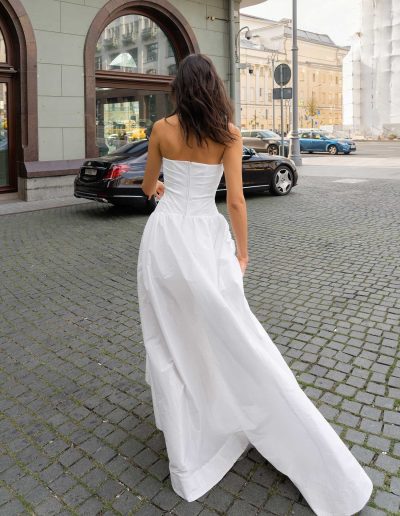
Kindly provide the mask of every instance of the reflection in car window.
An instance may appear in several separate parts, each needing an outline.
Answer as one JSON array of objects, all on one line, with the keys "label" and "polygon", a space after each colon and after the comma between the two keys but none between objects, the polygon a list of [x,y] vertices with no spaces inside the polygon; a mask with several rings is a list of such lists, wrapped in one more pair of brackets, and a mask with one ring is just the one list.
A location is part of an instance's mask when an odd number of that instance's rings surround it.
[{"label": "reflection in car window", "polygon": [[267,138],[272,138],[281,137],[278,134],[271,131],[261,131],[260,133],[262,137]]},{"label": "reflection in car window", "polygon": [[310,138],[310,133],[303,133],[301,136],[301,138]]},{"label": "reflection in car window", "polygon": [[321,139],[321,135],[317,133],[313,133],[312,138],[315,139]]}]

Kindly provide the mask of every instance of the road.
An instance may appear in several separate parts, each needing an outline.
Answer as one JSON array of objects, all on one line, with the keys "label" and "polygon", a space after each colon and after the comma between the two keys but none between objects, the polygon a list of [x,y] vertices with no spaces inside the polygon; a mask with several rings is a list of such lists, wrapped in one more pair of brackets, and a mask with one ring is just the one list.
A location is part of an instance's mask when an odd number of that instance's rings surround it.
[{"label": "road", "polygon": [[349,155],[340,154],[336,156],[331,156],[327,154],[302,154],[303,165],[299,170],[302,176],[310,176],[335,177],[343,179],[363,180],[383,179],[400,180],[400,142],[357,142],[357,151]]},{"label": "road", "polygon": [[[139,243],[147,217],[92,203],[0,216],[0,261],[2,269],[0,332],[0,514],[70,515],[226,515],[231,516],[314,515],[294,484],[254,450],[236,464],[214,489],[197,501],[188,505],[171,490],[166,451],[162,433],[155,427],[150,392],[144,378],[144,350],[139,320],[136,286],[136,268]],[[399,344],[400,335],[399,202],[391,180],[373,179],[344,187],[331,177],[303,176],[290,195],[280,198],[267,195],[248,196],[250,262],[243,283],[250,306],[283,355],[304,390],[366,470],[375,487],[367,508],[360,515],[400,514],[400,375]],[[217,207],[227,217],[225,202],[219,199]],[[341,163],[348,157],[332,157]]]}]

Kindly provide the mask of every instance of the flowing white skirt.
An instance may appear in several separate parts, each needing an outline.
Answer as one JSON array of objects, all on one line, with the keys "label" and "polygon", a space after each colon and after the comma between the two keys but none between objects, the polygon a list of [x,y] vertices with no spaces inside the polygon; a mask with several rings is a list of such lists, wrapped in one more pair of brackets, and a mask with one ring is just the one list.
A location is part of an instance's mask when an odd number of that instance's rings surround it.
[{"label": "flowing white skirt", "polygon": [[185,216],[156,209],[149,217],[143,233],[139,251],[137,274],[140,315],[146,354],[146,379],[151,389],[157,427],[163,431],[166,442],[172,485],[176,493],[188,501],[196,500],[213,487],[229,470],[250,442],[273,466],[293,481],[317,516],[345,516],[355,514],[367,503],[373,488],[370,478],[332,427],[302,390],[280,352],[251,310],[245,296],[241,269],[235,254],[235,244],[226,219],[221,213],[207,216]]}]

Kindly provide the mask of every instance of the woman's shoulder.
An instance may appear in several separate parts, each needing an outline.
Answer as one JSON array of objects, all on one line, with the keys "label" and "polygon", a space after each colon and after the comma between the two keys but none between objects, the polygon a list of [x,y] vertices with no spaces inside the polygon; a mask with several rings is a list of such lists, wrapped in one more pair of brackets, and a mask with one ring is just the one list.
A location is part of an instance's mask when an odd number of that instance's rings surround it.
[{"label": "woman's shoulder", "polygon": [[173,116],[164,117],[154,122],[153,126],[152,127],[152,133],[156,134],[161,136],[169,133],[177,127],[177,118],[175,115],[171,115]]},{"label": "woman's shoulder", "polygon": [[179,122],[178,119],[177,115],[171,115],[162,118],[158,120],[154,123],[154,126],[161,127],[168,125],[169,127],[173,126],[177,126],[178,122]]}]

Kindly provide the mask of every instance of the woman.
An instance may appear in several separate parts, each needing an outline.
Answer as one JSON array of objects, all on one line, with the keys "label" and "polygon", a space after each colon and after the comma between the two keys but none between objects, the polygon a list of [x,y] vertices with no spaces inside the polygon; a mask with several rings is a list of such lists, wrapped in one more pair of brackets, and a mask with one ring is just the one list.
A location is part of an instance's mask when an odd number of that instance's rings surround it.
[{"label": "woman", "polygon": [[[139,250],[137,275],[140,314],[146,354],[146,380],[151,387],[156,425],[164,433],[169,460],[172,486],[179,495],[188,501],[196,500],[213,487],[229,470],[249,445],[253,446],[275,467],[290,478],[319,516],[344,516],[354,514],[366,504],[372,492],[372,482],[336,432],[305,394],[278,349],[250,309],[243,288],[243,277],[248,263],[246,206],[242,186],[242,143],[239,130],[232,124],[232,111],[221,80],[209,58],[200,54],[192,54],[182,60],[172,86],[177,108],[173,115],[155,123],[150,137],[148,158],[142,189],[150,197],[155,194],[161,199],[145,225]],[[234,242],[227,220],[216,208],[215,193],[224,172],[226,182],[228,211],[235,238]],[[158,181],[161,164],[165,183]]]}]

